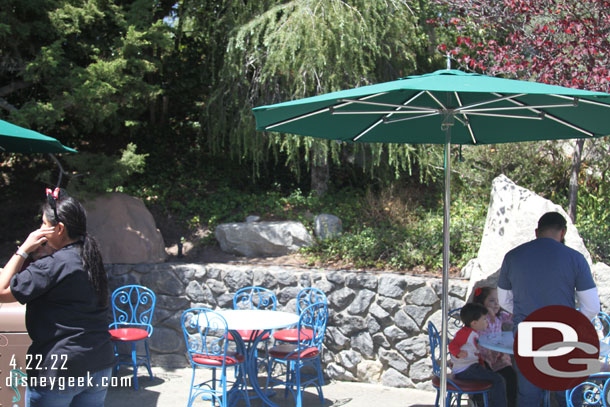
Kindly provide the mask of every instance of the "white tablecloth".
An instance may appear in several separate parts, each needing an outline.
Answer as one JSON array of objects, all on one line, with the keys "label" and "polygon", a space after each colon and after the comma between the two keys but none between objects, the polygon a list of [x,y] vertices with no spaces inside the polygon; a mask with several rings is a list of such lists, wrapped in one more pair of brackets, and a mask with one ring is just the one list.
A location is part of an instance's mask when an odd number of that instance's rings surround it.
[{"label": "white tablecloth", "polygon": [[229,330],[267,330],[283,328],[298,324],[299,316],[293,313],[269,310],[218,310],[217,312],[225,318]]}]

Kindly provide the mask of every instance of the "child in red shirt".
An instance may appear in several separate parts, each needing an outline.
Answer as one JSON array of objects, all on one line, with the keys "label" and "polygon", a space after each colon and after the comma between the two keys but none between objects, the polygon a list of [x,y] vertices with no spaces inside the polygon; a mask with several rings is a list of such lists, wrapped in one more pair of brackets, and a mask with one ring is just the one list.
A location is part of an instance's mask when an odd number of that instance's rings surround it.
[{"label": "child in red shirt", "polygon": [[488,311],[483,305],[474,303],[467,303],[461,308],[460,317],[464,325],[456,334],[454,338],[449,345],[449,350],[453,364],[452,371],[456,379],[465,380],[479,380],[491,382],[492,386],[489,392],[489,405],[496,407],[507,407],[506,389],[506,385],[503,377],[484,366],[484,362],[480,355],[478,340],[479,336],[478,332],[483,331],[488,328],[487,315]]},{"label": "child in red shirt", "polygon": [[[512,327],[512,314],[502,310],[499,305],[496,288],[486,286],[475,288],[473,301],[486,307],[488,311],[487,318],[488,324],[488,328],[480,333],[481,335],[498,334],[502,334],[502,326],[508,324]],[[517,388],[516,373],[512,366],[512,363],[510,355],[492,350],[481,348],[481,356],[486,364],[491,370],[500,374],[505,380],[509,407],[516,407]]]}]

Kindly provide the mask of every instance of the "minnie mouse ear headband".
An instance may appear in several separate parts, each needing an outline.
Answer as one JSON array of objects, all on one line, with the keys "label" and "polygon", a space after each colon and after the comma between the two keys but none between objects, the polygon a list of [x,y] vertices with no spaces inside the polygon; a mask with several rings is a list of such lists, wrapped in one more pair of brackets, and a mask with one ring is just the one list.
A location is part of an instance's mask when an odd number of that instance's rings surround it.
[{"label": "minnie mouse ear headband", "polygon": [[60,193],[60,189],[56,188],[53,190],[49,189],[51,188],[46,188],[45,193],[46,191],[46,195],[47,201],[49,205],[53,210],[54,216],[56,222],[60,222],[60,220],[57,213],[57,200],[59,200]]}]

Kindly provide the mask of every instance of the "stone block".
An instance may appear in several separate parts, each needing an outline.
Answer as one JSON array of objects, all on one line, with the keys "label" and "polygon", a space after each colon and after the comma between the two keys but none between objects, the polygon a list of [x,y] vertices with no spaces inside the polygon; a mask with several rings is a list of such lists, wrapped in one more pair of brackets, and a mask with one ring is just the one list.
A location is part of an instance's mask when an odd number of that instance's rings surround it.
[{"label": "stone block", "polygon": [[185,349],[184,339],[183,336],[173,329],[162,327],[155,327],[153,333],[149,339],[149,345],[152,350],[159,353],[174,353]]},{"label": "stone block", "polygon": [[345,285],[348,287],[355,289],[359,289],[364,288],[370,290],[376,290],[378,283],[378,276],[374,275],[362,273],[358,273],[354,274],[349,274],[346,276]]},{"label": "stone block", "polygon": [[415,321],[417,325],[421,328],[424,321],[427,315],[432,311],[432,307],[421,306],[411,305],[406,305],[403,309],[404,312]]},{"label": "stone block", "polygon": [[353,372],[362,359],[362,356],[354,350],[343,350],[337,355],[336,360],[340,365],[349,370]]},{"label": "stone block", "polygon": [[401,388],[409,387],[413,387],[413,383],[406,375],[399,372],[396,369],[390,368],[383,372],[381,379],[381,383],[385,386]]},{"label": "stone block", "polygon": [[423,286],[407,294],[406,299],[408,303],[420,306],[428,306],[434,304],[439,301],[439,297],[435,293],[433,289],[429,286]]},{"label": "stone block", "polygon": [[163,294],[171,296],[181,296],[184,292],[184,284],[170,271],[161,273],[147,274],[142,277],[142,284],[155,292],[155,294]]},{"label": "stone block", "polygon": [[392,350],[379,349],[379,359],[386,365],[391,367],[395,369],[399,372],[407,372],[408,370],[409,364],[406,359],[397,352]]},{"label": "stone block", "polygon": [[375,296],[375,292],[365,289],[360,289],[357,293],[347,310],[348,313],[356,315],[360,314],[365,313],[369,306],[372,302]]},{"label": "stone block", "polygon": [[328,296],[328,301],[335,309],[340,310],[344,309],[348,305],[352,302],[356,294],[352,289],[345,287],[338,290]]},{"label": "stone block", "polygon": [[421,331],[419,327],[404,311],[400,310],[395,314],[394,319],[395,324],[409,335],[417,335]]},{"label": "stone block", "polygon": [[380,383],[383,366],[380,361],[374,360],[362,360],[357,367],[357,377],[359,381],[367,383]]},{"label": "stone block", "polygon": [[374,355],[374,344],[371,335],[367,332],[360,332],[355,336],[351,338],[351,345],[353,349],[358,351],[362,354],[368,358],[372,358]]},{"label": "stone block", "polygon": [[405,292],[407,284],[405,278],[403,277],[388,275],[382,275],[379,279],[378,288],[378,292],[380,295],[392,298],[402,298]]},{"label": "stone block", "polygon": [[432,361],[428,358],[424,358],[426,359],[422,359],[410,366],[408,373],[410,379],[414,382],[429,381],[432,377]]},{"label": "stone block", "polygon": [[391,343],[396,343],[408,337],[407,333],[406,333],[395,325],[393,325],[384,329],[383,332],[387,340]]},{"label": "stone block", "polygon": [[399,342],[395,345],[395,349],[402,355],[410,362],[423,358],[426,356],[429,349],[429,343],[427,335],[417,335],[419,336],[410,337]]}]

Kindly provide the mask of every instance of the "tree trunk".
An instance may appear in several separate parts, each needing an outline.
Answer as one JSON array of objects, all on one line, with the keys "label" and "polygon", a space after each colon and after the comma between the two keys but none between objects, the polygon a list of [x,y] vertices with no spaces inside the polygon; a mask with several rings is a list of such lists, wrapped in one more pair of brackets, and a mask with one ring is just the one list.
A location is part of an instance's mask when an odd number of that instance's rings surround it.
[{"label": "tree trunk", "polygon": [[584,144],[585,139],[578,139],[575,146],[574,153],[572,159],[571,171],[569,183],[569,196],[568,213],[573,223],[576,221],[578,196],[578,178],[580,170],[582,159],[582,155]]},{"label": "tree trunk", "polygon": [[313,158],[311,162],[311,190],[318,196],[322,196],[328,191],[329,171],[328,158],[326,150],[314,144],[312,154]]}]

